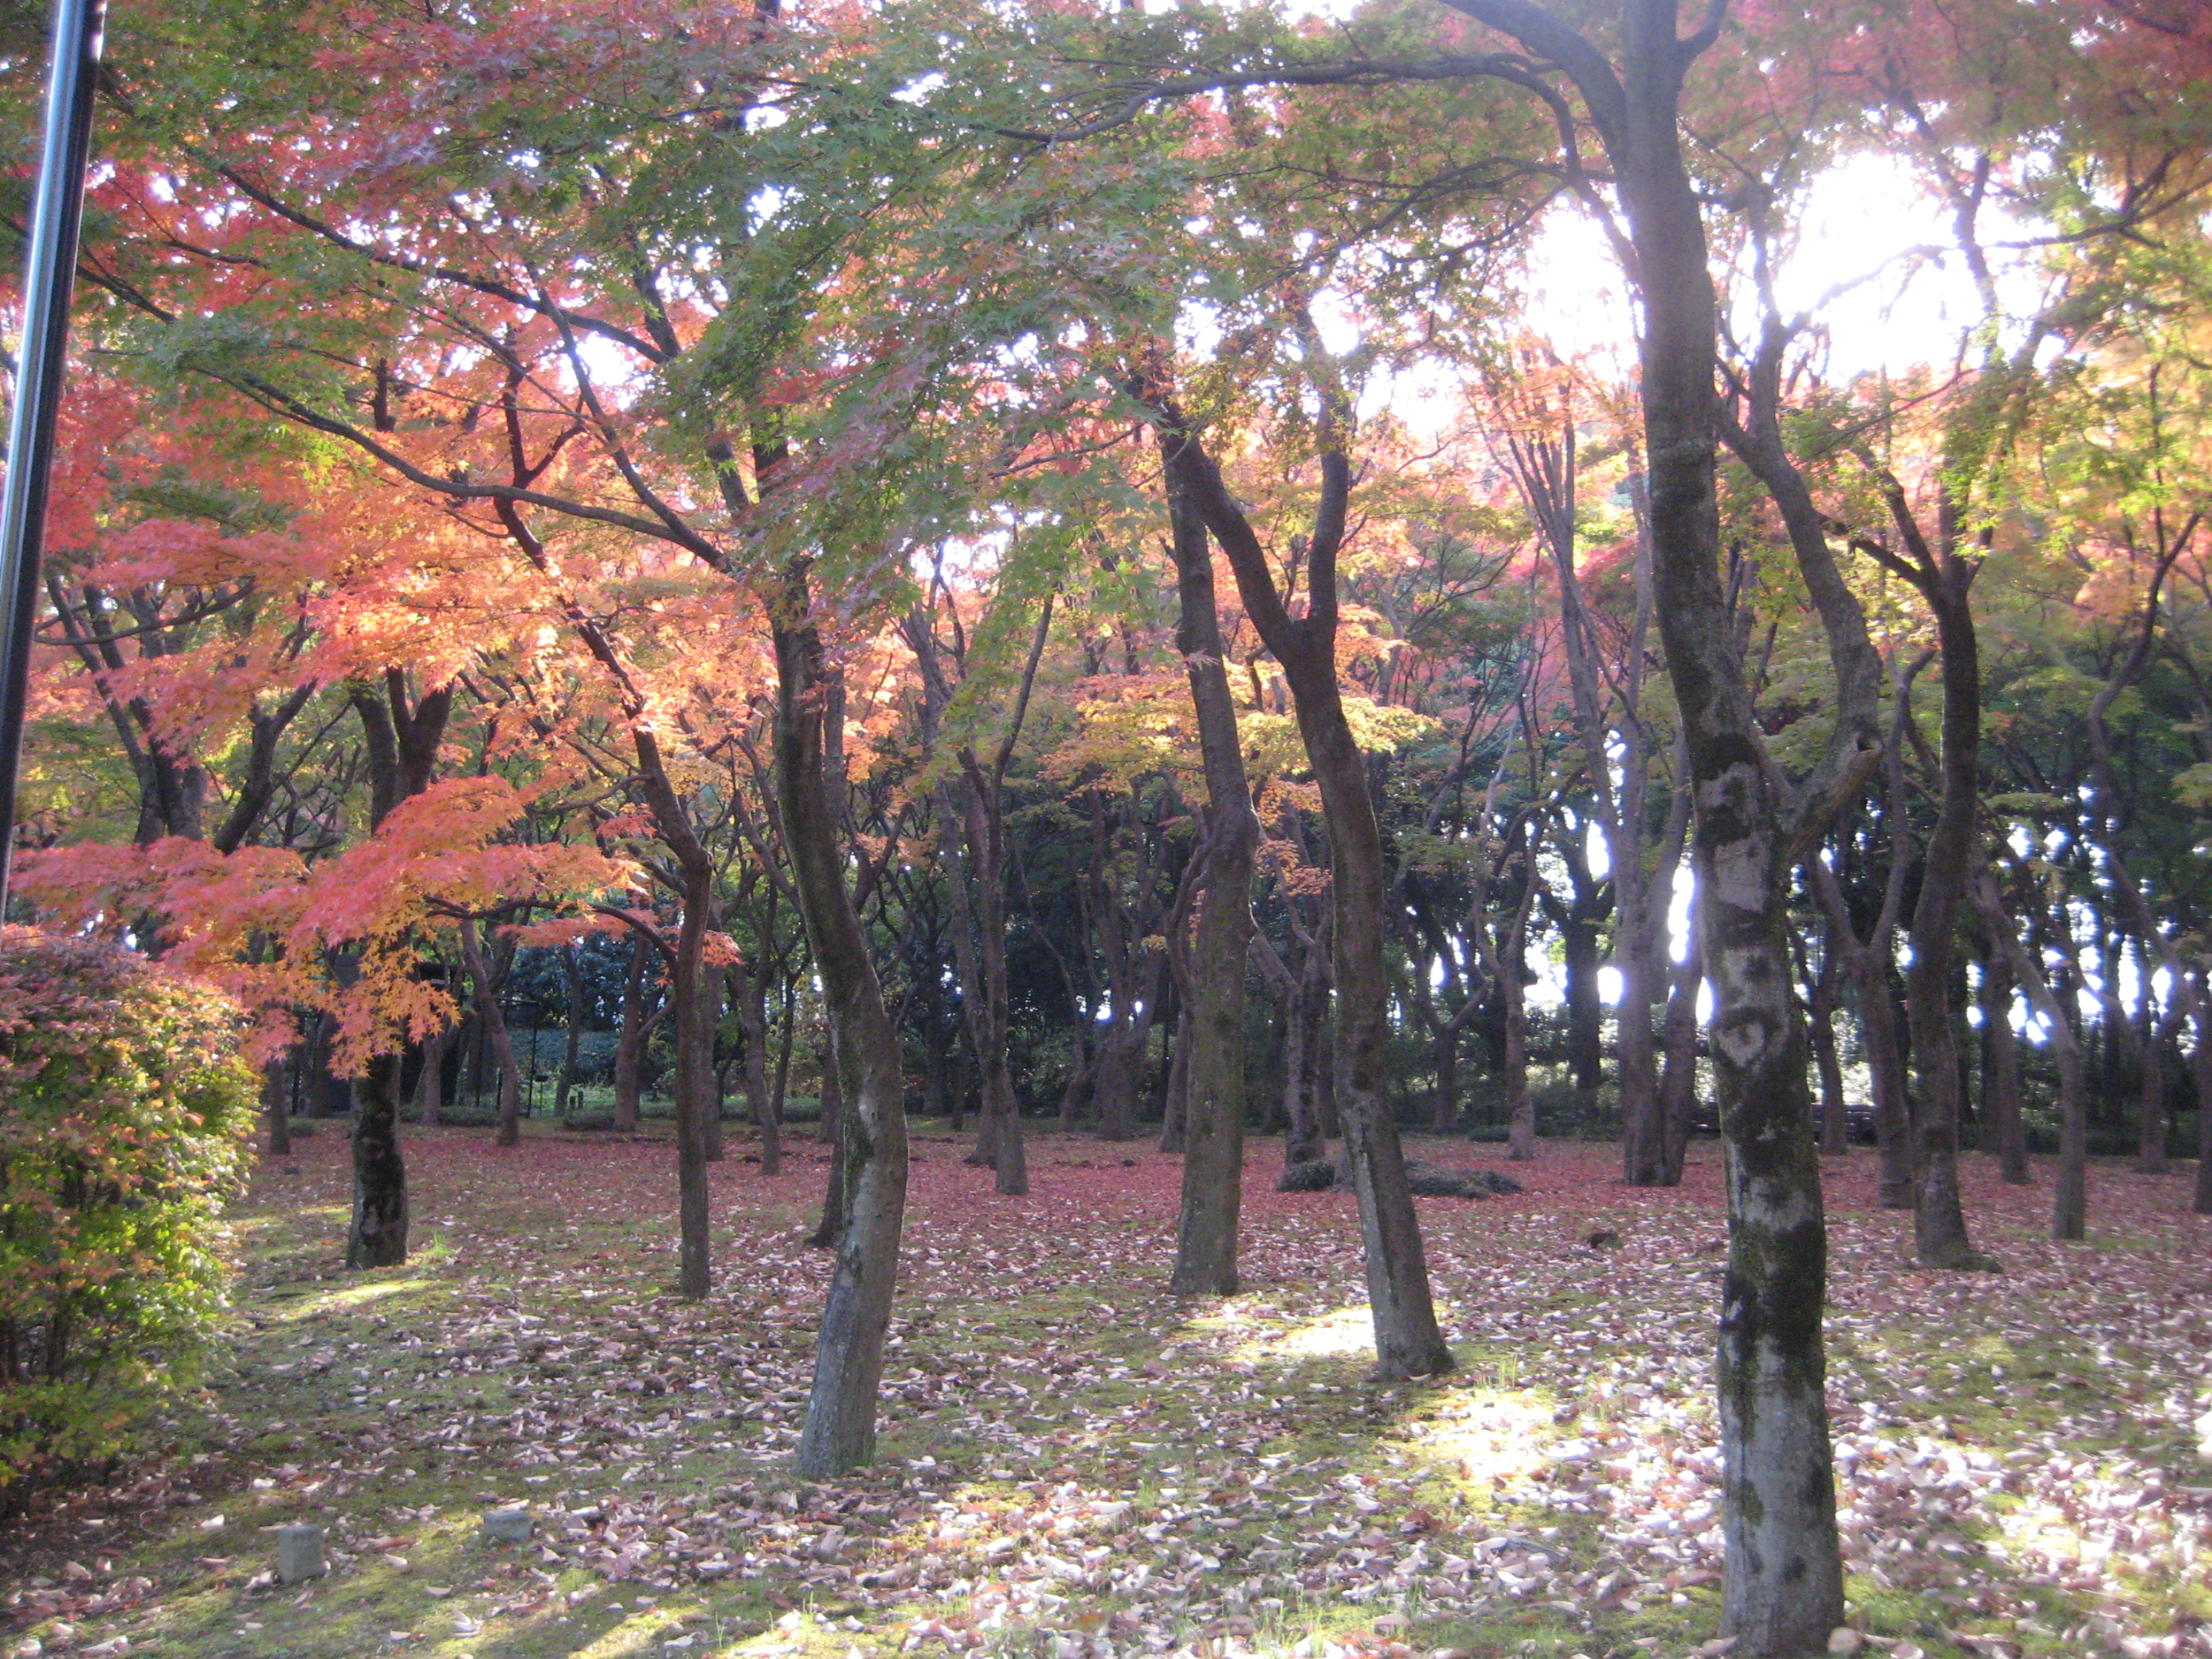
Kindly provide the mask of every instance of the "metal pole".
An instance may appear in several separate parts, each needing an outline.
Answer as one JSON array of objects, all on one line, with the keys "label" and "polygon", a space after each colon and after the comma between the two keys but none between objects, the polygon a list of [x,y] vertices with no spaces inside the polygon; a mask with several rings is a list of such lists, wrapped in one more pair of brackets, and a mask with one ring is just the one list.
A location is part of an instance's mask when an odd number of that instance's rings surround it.
[{"label": "metal pole", "polygon": [[92,113],[104,18],[104,0],[57,0],[44,141],[29,240],[24,284],[24,327],[9,432],[4,494],[0,494],[0,915],[4,915],[15,803],[40,579],[40,566],[58,412],[64,386],[69,317],[78,246]]}]

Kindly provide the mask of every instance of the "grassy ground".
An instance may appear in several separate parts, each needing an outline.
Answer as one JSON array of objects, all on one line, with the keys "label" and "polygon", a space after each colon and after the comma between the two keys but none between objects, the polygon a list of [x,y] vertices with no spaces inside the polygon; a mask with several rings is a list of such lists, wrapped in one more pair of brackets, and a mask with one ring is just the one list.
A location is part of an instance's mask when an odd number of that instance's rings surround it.
[{"label": "grassy ground", "polygon": [[[836,1485],[797,1486],[784,1468],[803,1403],[823,1258],[800,1243],[823,1171],[809,1142],[775,1182],[733,1155],[714,1174],[720,1288],[699,1306],[671,1298],[672,1181],[663,1145],[540,1134],[502,1154],[480,1132],[434,1131],[411,1140],[416,1259],[404,1270],[356,1275],[335,1268],[346,1198],[343,1137],[325,1132],[262,1169],[239,1215],[237,1312],[204,1401],[174,1418],[138,1472],[31,1516],[6,1536],[8,1651],[308,1659],[382,1654],[868,1659],[914,1650],[1066,1659],[1139,1656],[1667,1656],[1695,1652],[1717,1634],[1719,1544],[1707,1359],[1722,1234],[1716,1149],[1703,1146],[1680,1191],[1619,1188],[1612,1147],[1552,1145],[1513,1199],[1422,1200],[1432,1270],[1461,1367],[1432,1385],[1370,1383],[1355,1224],[1348,1198],[1273,1193],[1279,1148],[1255,1146],[1247,1200],[1247,1293],[1224,1302],[1165,1297],[1179,1164],[1146,1148],[1048,1137],[1032,1149],[1034,1197],[1002,1200],[943,1137],[921,1139],[877,1466]],[[2021,1194],[1969,1171],[1977,1241],[2005,1263],[2000,1275],[1925,1275],[1904,1262],[1900,1218],[1872,1210],[1870,1158],[1832,1166],[1832,1390],[1854,1623],[1895,1656],[2209,1653],[2212,1465],[2197,1441],[2212,1301],[2205,1223],[2184,1215],[2187,1181],[2098,1170],[2093,1243],[2059,1248],[2039,1237],[2048,1184]],[[275,1584],[273,1527],[297,1520],[325,1528],[333,1571],[302,1587]],[[486,1510],[527,1504],[538,1531],[526,1546],[484,1539]],[[1442,1141],[1413,1147],[1436,1161],[1473,1163],[1470,1148]]]}]

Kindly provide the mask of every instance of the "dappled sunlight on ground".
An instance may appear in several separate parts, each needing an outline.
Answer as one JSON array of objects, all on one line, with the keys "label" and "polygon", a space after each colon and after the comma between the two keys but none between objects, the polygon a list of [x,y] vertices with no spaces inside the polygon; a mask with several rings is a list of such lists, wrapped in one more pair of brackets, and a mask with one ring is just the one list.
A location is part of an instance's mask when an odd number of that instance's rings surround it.
[{"label": "dappled sunlight on ground", "polygon": [[[713,1170],[719,1287],[704,1304],[672,1298],[673,1176],[665,1141],[535,1138],[507,1152],[468,1131],[411,1134],[416,1260],[387,1273],[342,1273],[346,1144],[329,1130],[264,1163],[240,1226],[240,1315],[205,1402],[173,1419],[139,1471],[32,1516],[11,1537],[13,1644],[184,1659],[354,1659],[358,1656],[841,1659],[980,1653],[987,1659],[1395,1659],[1453,1648],[1480,1659],[1671,1658],[1714,1637],[1721,1559],[1709,1358],[1723,1230],[1717,1148],[1701,1142],[1680,1190],[1622,1188],[1613,1146],[1547,1144],[1516,1196],[1420,1201],[1438,1304],[1460,1369],[1420,1384],[1375,1382],[1351,1197],[1274,1193],[1279,1148],[1254,1145],[1245,1195],[1244,1295],[1183,1301],[1166,1296],[1180,1164],[1146,1149],[1046,1136],[1031,1142],[1033,1195],[1002,1200],[940,1133],[921,1135],[876,1466],[850,1480],[799,1486],[784,1472],[809,1382],[813,1320],[829,1261],[801,1243],[826,1170],[820,1147],[799,1139],[775,1179],[734,1157]],[[2048,1188],[2004,1189],[1968,1160],[1969,1209],[2002,1274],[1923,1274],[1905,1260],[1905,1218],[1874,1209],[1871,1157],[1827,1166],[1832,1240],[1831,1394],[1854,1621],[1899,1658],[2202,1652],[2212,1476],[2197,1448],[2212,1292],[2203,1224],[2182,1213],[2188,1181],[2097,1171],[2090,1246],[2042,1237]],[[334,1573],[319,1584],[273,1586],[267,1528],[297,1519],[326,1528]],[[488,1543],[482,1512],[519,1502],[534,1516],[528,1546]],[[1415,1139],[1431,1162],[1492,1168],[1486,1147]]]}]

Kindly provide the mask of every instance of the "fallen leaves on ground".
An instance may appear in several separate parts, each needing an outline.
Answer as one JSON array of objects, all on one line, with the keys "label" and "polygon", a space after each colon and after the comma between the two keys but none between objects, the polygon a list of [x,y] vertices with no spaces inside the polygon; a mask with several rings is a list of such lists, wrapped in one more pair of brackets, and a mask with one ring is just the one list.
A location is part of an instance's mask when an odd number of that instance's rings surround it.
[{"label": "fallen leaves on ground", "polygon": [[[1372,1383],[1351,1198],[1273,1192],[1274,1149],[1255,1147],[1246,1191],[1245,1294],[1196,1304],[1166,1297],[1180,1163],[1150,1152],[1055,1137],[1033,1147],[1034,1196],[1005,1200],[941,1138],[920,1142],[877,1465],[850,1480],[799,1486],[784,1470],[804,1407],[826,1256],[802,1242],[823,1168],[804,1155],[772,1181],[736,1158],[715,1170],[720,1289],[702,1305],[673,1299],[670,1154],[653,1143],[538,1139],[504,1152],[471,1133],[432,1131],[410,1142],[417,1261],[392,1274],[342,1275],[331,1266],[345,1194],[343,1138],[319,1136],[262,1169],[240,1229],[248,1268],[230,1360],[177,1453],[112,1492],[81,1495],[26,1521],[12,1544],[24,1574],[7,1594],[14,1653],[535,1655],[1000,1653],[1072,1659],[1289,1654],[1295,1659],[1716,1652],[1721,1498],[1710,1392],[1711,1331],[1724,1241],[1714,1146],[1672,1193],[1620,1188],[1609,1146],[1549,1146],[1514,1196],[1421,1201],[1431,1271],[1461,1369],[1427,1383]],[[2094,1243],[2061,1247],[2039,1236],[2047,1189],[2006,1189],[1971,1170],[1970,1206],[2001,1274],[1922,1273],[1904,1260],[1902,1218],[1873,1209],[1870,1158],[1831,1164],[1830,1391],[1854,1622],[1865,1648],[1897,1656],[2206,1653],[2212,1474],[2195,1440],[2212,1309],[2203,1221],[2184,1215],[2185,1182],[2099,1170]],[[325,1525],[331,1576],[303,1587],[276,1583],[270,1527],[294,1520]],[[480,1534],[488,1509],[527,1504],[536,1531],[519,1546]],[[1473,1168],[1474,1148],[1425,1144],[1432,1161]]]}]

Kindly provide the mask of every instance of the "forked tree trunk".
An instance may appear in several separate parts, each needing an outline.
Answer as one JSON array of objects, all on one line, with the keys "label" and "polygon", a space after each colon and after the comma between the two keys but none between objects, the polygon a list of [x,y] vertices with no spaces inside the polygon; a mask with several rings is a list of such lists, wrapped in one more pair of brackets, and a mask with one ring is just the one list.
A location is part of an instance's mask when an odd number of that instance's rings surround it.
[{"label": "forked tree trunk", "polygon": [[1200,848],[1202,890],[1184,978],[1187,988],[1175,1060],[1182,1076],[1184,1162],[1176,1260],[1170,1281],[1170,1293],[1232,1295],[1239,1289],[1237,1261],[1246,1091],[1244,1061],[1246,961],[1255,928],[1249,900],[1261,829],[1251,804],[1218,623],[1205,520],[1175,480],[1171,467],[1169,498],[1180,611],[1176,645],[1186,665],[1207,787],[1208,804]]},{"label": "forked tree trunk", "polygon": [[465,964],[475,990],[474,1008],[488,1039],[498,1077],[496,1144],[503,1147],[519,1144],[521,1079],[511,1037],[497,999],[497,983],[491,973],[473,920],[464,920],[459,930]]},{"label": "forked tree trunk", "polygon": [[[1559,593],[1560,636],[1583,755],[1584,778],[1595,802],[1607,847],[1617,915],[1615,964],[1622,982],[1616,1010],[1619,1099],[1622,1119],[1623,1179],[1628,1185],[1668,1185],[1650,1012],[1662,977],[1650,887],[1644,855],[1643,805],[1646,759],[1643,727],[1632,707],[1620,728],[1610,720],[1600,691],[1596,635],[1583,597],[1577,567],[1577,472],[1576,427],[1571,409],[1562,411],[1558,437],[1530,434],[1509,439],[1522,494],[1553,559]],[[1511,1049],[1515,993],[1508,997],[1508,1046]],[[1528,1148],[1513,1156],[1533,1156],[1533,1138],[1522,1137],[1511,1144]],[[1641,664],[1640,641],[1631,654]],[[1617,769],[1624,787],[1613,787]],[[1647,612],[1639,605],[1639,629]]]},{"label": "forked tree trunk", "polygon": [[[969,1005],[969,1030],[979,1066],[981,1098],[977,1145],[967,1161],[994,1169],[998,1194],[1021,1196],[1029,1191],[1023,1127],[1009,1064],[1010,994],[1007,973],[1004,817],[1004,782],[1025,717],[1037,669],[1048,639],[1054,599],[1048,593],[1034,632],[1006,730],[988,764],[966,744],[958,750],[959,777],[939,794],[947,844],[953,841],[952,822],[957,816],[966,856],[951,860],[957,946],[974,930],[974,945],[957,953],[964,1000]],[[951,696],[942,674],[931,617],[918,612],[905,629],[925,683],[925,732],[933,746],[938,739],[937,720]]]},{"label": "forked tree trunk", "polygon": [[[1382,915],[1385,873],[1380,832],[1368,789],[1368,769],[1344,711],[1336,665],[1336,556],[1344,535],[1352,467],[1342,447],[1351,412],[1340,388],[1324,381],[1318,388],[1325,410],[1322,495],[1307,552],[1307,615],[1291,619],[1275,588],[1273,561],[1179,411],[1164,398],[1153,405],[1170,439],[1176,482],[1229,557],[1247,614],[1285,672],[1304,746],[1322,794],[1331,850],[1334,973],[1337,1012],[1338,1105],[1360,1218],[1379,1374],[1387,1376],[1431,1376],[1455,1364],[1437,1324],[1422,1243],[1395,1120],[1385,1096],[1389,993]],[[1321,359],[1309,319],[1304,331]]]},{"label": "forked tree trunk", "polygon": [[401,1057],[394,1052],[371,1056],[362,1076],[355,1080],[351,1142],[353,1204],[345,1256],[346,1267],[357,1269],[403,1265],[407,1258],[409,1207],[406,1176],[399,1146],[399,1094]]},{"label": "forked tree trunk", "polygon": [[825,786],[823,708],[825,670],[802,565],[793,565],[772,627],[778,673],[775,732],[776,780],[794,885],[823,992],[846,1103],[842,1146],[847,1212],[818,1335],[814,1376],[794,1462],[799,1474],[818,1480],[866,1465],[873,1455],[877,1403],[896,1278],[908,1166],[900,1050],[846,881],[842,836]]}]

